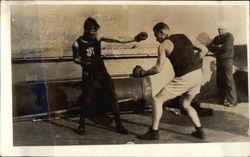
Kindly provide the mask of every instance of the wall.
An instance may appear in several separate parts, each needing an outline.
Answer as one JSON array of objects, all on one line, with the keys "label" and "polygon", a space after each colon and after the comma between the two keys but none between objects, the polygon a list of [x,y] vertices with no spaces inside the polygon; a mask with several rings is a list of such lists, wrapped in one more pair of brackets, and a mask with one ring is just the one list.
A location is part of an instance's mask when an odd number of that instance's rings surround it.
[{"label": "wall", "polygon": [[[229,27],[229,31],[232,32],[235,38],[235,45],[241,45],[237,47],[235,62],[235,66],[240,67],[247,67],[247,57],[246,46],[247,42],[246,23],[246,8],[243,6],[230,5],[222,6],[191,6],[159,5],[151,6],[147,5],[143,6],[139,5],[122,5],[118,6],[104,5],[36,5],[37,4],[27,5],[15,5],[11,6],[11,48],[12,58],[45,57],[49,57],[72,56],[71,46],[75,39],[82,34],[82,24],[85,19],[90,16],[95,17],[101,26],[101,35],[121,39],[127,39],[142,31],[148,32],[149,36],[147,40],[142,42],[123,45],[102,43],[103,51],[103,55],[109,56],[122,54],[129,55],[155,55],[157,52],[157,47],[158,43],[156,42],[151,28],[158,22],[162,21],[168,23],[173,33],[185,33],[193,42],[199,33],[206,32],[213,38],[217,33],[216,27],[219,21],[226,21]],[[81,74],[81,67],[71,62],[60,62],[54,63],[42,63],[12,64],[12,80],[14,84],[26,81],[35,81],[42,80],[47,81],[51,80],[80,78]],[[155,58],[138,58],[136,59],[123,59],[105,60],[105,64],[108,70],[111,75],[122,74],[130,74],[135,65],[141,65],[146,69],[155,64]],[[204,98],[208,99],[216,95],[215,75],[212,69],[215,64],[213,57],[205,57],[203,66],[204,68],[204,79],[203,84],[208,86],[203,91]],[[173,77],[173,73],[171,65],[167,59],[167,61],[164,72],[158,75],[151,77],[153,90],[153,94],[157,93],[162,86]]]}]

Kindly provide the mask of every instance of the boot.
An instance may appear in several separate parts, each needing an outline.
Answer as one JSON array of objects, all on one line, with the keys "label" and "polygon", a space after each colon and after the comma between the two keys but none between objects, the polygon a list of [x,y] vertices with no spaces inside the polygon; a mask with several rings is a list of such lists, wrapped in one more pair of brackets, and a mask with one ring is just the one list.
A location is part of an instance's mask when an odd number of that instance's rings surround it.
[{"label": "boot", "polygon": [[202,139],[206,139],[206,136],[204,131],[202,127],[195,127],[196,129],[196,131],[191,133],[192,136]]},{"label": "boot", "polygon": [[86,134],[85,129],[84,127],[80,127],[80,125],[77,131],[78,134],[81,135],[85,135]]},{"label": "boot", "polygon": [[121,125],[117,125],[116,128],[116,132],[123,134],[128,134],[129,133],[128,130]]},{"label": "boot", "polygon": [[158,130],[153,130],[151,127],[150,130],[145,133],[145,134],[137,136],[138,139],[149,140],[159,140],[159,137]]}]

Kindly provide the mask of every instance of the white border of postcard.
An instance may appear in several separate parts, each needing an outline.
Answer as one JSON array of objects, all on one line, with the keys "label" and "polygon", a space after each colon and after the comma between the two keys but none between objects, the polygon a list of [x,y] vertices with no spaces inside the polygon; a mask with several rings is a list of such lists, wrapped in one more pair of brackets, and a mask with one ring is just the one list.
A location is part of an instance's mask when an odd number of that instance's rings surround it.
[{"label": "white border of postcard", "polygon": [[153,5],[243,5],[247,7],[247,27],[248,55],[249,53],[249,2],[237,1],[168,1],[170,2],[164,1],[2,1],[1,4],[1,124],[1,144],[0,151],[2,156],[75,156],[236,156],[250,156],[250,142],[218,143],[207,143],[169,144],[125,145],[120,145],[104,146],[100,145],[88,146],[82,146],[78,145],[74,146],[39,146],[33,147],[29,146],[25,147],[13,147],[13,141],[12,103],[11,69],[10,30],[10,5],[17,4],[56,4],[60,5],[85,4],[97,4],[120,5],[124,4]]}]

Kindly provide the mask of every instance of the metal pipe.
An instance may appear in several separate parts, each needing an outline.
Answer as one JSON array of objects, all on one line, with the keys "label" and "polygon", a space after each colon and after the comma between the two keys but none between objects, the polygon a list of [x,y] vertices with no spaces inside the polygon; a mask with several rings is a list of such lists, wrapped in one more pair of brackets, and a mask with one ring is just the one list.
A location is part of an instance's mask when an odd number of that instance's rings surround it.
[{"label": "metal pipe", "polygon": [[[34,63],[40,63],[57,62],[73,62],[73,57],[71,56],[57,56],[55,57],[24,57],[12,58],[12,64],[17,64]],[[146,58],[156,58],[157,56],[157,54],[153,53],[151,54],[126,54],[108,55],[104,55],[101,57],[105,60],[123,59],[129,59]]]},{"label": "metal pipe", "polygon": [[[59,81],[53,80],[55,81],[44,81],[27,83],[23,82],[24,83],[13,84],[13,111],[14,117],[19,116],[31,115],[35,114],[46,113],[63,110],[66,110],[71,108],[78,107],[76,102],[81,93],[81,80],[68,80],[64,81],[60,80]],[[143,108],[147,108],[152,96],[151,82],[149,77],[137,78],[129,77],[129,74],[122,77],[113,78],[113,80],[118,101],[123,106],[130,105],[132,103],[126,104],[126,102],[135,102],[131,105],[141,105]]]}]

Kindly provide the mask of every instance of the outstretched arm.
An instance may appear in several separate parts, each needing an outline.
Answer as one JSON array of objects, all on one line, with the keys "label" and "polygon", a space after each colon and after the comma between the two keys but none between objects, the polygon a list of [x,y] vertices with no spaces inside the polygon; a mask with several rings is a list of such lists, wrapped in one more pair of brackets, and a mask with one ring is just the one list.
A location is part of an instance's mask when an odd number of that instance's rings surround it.
[{"label": "outstretched arm", "polygon": [[164,43],[161,44],[158,49],[158,56],[156,64],[151,68],[148,70],[142,72],[143,77],[144,76],[153,75],[159,73],[160,73],[164,66],[165,62],[166,56],[169,56],[172,51],[174,47],[173,43],[169,40],[165,40]]},{"label": "outstretched arm", "polygon": [[102,37],[101,39],[100,37],[100,41],[103,41],[111,43],[130,43],[136,41],[133,39],[129,40],[125,40],[123,41],[115,39]]},{"label": "outstretched arm", "polygon": [[100,41],[103,41],[111,43],[128,43],[135,42],[139,42],[143,40],[146,40],[148,36],[149,35],[145,32],[142,32],[140,33],[133,37],[135,38],[128,40],[123,40],[123,41],[115,39],[103,37],[98,37]]}]

